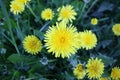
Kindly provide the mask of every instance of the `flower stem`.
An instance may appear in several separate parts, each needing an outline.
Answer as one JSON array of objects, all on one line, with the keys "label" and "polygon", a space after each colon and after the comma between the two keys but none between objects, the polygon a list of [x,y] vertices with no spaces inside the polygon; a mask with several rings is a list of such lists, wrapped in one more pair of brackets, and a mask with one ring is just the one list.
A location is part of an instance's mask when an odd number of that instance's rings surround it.
[{"label": "flower stem", "polygon": [[89,8],[86,13],[86,16],[88,14],[93,7],[97,2],[99,0],[95,0]]},{"label": "flower stem", "polygon": [[[37,19],[38,18],[35,14],[31,7],[28,5],[26,5],[29,10],[33,16]],[[39,19],[39,22],[42,26],[42,23]]]},{"label": "flower stem", "polygon": [[83,13],[86,7],[86,3],[84,3],[82,9],[80,13],[80,15],[78,19],[80,20]]},{"label": "flower stem", "polygon": [[28,5],[26,5],[27,7],[30,11],[32,15],[36,18],[37,18],[37,17],[30,6]]},{"label": "flower stem", "polygon": [[43,25],[41,29],[38,31],[42,32],[50,23],[51,22],[46,22],[45,25]]},{"label": "flower stem", "polygon": [[24,37],[20,27],[18,17],[17,20],[17,26],[16,30],[18,30],[20,34],[21,42],[23,40],[23,36]]},{"label": "flower stem", "polygon": [[19,71],[15,71],[13,75],[11,80],[14,80],[15,76],[18,72]]}]

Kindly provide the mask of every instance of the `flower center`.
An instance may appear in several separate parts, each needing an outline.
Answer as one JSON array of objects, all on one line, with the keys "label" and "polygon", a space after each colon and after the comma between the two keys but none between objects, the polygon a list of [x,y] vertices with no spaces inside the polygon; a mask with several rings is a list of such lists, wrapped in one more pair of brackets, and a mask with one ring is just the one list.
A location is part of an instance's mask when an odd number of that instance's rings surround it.
[{"label": "flower center", "polygon": [[92,69],[94,73],[98,73],[99,69],[100,68],[96,65],[95,64],[92,68]]},{"label": "flower center", "polygon": [[79,65],[77,69],[81,72],[83,71],[82,66],[83,65]]},{"label": "flower center", "polygon": [[91,42],[91,38],[88,36],[86,36],[85,42],[87,43],[85,44],[90,44]]},{"label": "flower center", "polygon": [[19,10],[19,6],[16,4],[15,6],[14,4],[14,9],[17,10]]},{"label": "flower center", "polygon": [[65,38],[63,37],[60,38],[60,43],[65,43]]},{"label": "flower center", "polygon": [[51,17],[50,13],[48,13],[47,16],[49,19]]},{"label": "flower center", "polygon": [[32,41],[30,45],[33,49],[34,48],[37,46],[37,41]]},{"label": "flower center", "polygon": [[65,11],[64,10],[62,14],[64,18],[68,18],[70,15],[70,11],[66,10]]}]

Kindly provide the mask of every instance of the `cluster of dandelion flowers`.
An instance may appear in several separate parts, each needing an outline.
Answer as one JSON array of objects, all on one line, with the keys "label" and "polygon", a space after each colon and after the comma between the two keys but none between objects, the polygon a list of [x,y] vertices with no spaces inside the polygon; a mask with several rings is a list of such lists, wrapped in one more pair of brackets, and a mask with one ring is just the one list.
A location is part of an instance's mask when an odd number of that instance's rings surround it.
[{"label": "cluster of dandelion flowers", "polygon": [[58,21],[63,20],[61,21],[67,22],[69,22],[67,21],[73,22],[71,21],[77,19],[75,17],[77,14],[73,8],[73,6],[69,5],[65,5],[67,6],[63,6],[57,10],[59,11],[58,17]]},{"label": "cluster of dandelion flowers", "polygon": [[10,7],[10,11],[14,14],[16,15],[24,11],[25,7],[25,5],[16,1],[11,1]]},{"label": "cluster of dandelion flowers", "polygon": [[23,46],[26,52],[28,52],[28,53],[36,55],[37,54],[41,51],[42,47],[42,43],[41,42],[36,36],[32,35],[29,35],[25,37],[23,41]]},{"label": "cluster of dandelion flowers", "polygon": [[111,74],[111,78],[114,80],[120,80],[120,68],[116,67],[115,66],[112,70]]},{"label": "cluster of dandelion flowers", "polygon": [[81,33],[81,44],[83,48],[86,48],[86,50],[92,49],[92,48],[96,47],[97,42],[97,38],[95,34],[93,33],[91,33],[93,32],[89,30],[85,30],[85,31]]},{"label": "cluster of dandelion flowers", "polygon": [[92,18],[91,21],[92,26],[93,25],[97,25],[98,23],[98,19],[96,18]]},{"label": "cluster of dandelion flowers", "polygon": [[14,0],[25,5],[32,0]]},{"label": "cluster of dandelion flowers", "polygon": [[43,10],[41,14],[42,19],[47,20],[52,20],[54,16],[54,11],[53,13],[52,9],[48,8],[44,10]]},{"label": "cluster of dandelion flowers", "polygon": [[74,70],[74,74],[77,78],[78,79],[83,79],[85,77],[86,73],[85,69],[83,69],[83,65],[82,64],[78,64]]},{"label": "cluster of dandelion flowers", "polygon": [[61,23],[56,23],[56,26],[52,25],[54,26],[50,27],[48,31],[46,32],[45,37],[45,46],[47,47],[48,51],[49,52],[53,52],[51,53],[55,54],[55,57],[59,57],[61,56],[63,58],[67,57],[68,58],[69,58],[71,54],[75,54],[77,50],[75,49],[78,48],[78,44],[76,40],[76,36],[75,36],[77,33],[76,29],[77,30],[74,26],[71,26],[73,25],[68,26],[63,22],[59,22]]},{"label": "cluster of dandelion flowers", "polygon": [[112,30],[116,36],[120,36],[120,24],[115,24],[112,29]]},{"label": "cluster of dandelion flowers", "polygon": [[88,74],[87,74],[90,79],[94,78],[95,79],[99,79],[103,73],[104,71],[104,65],[101,59],[95,58],[96,59],[90,58],[92,59],[89,59],[87,64],[86,65],[87,69],[86,70]]}]

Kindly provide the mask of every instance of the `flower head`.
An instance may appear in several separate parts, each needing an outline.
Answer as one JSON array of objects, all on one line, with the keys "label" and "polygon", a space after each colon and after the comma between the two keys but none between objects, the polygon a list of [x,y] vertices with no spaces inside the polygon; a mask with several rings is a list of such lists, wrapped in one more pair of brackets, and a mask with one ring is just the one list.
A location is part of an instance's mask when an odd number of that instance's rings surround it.
[{"label": "flower head", "polygon": [[59,57],[61,56],[63,58],[67,57],[69,58],[71,54],[75,54],[76,50],[77,51],[76,49],[78,46],[76,39],[76,33],[77,35],[76,27],[75,29],[72,25],[68,26],[63,22],[59,23],[56,23],[56,26],[54,26],[50,27],[48,31],[46,32],[45,36],[45,40],[46,44],[45,44],[48,50],[48,52],[53,52],[51,53],[55,54],[55,57]]},{"label": "flower head", "polygon": [[47,20],[52,20],[54,16],[54,12],[49,8],[48,8],[44,10],[43,10],[41,14],[42,19]]},{"label": "flower head", "polygon": [[112,70],[111,74],[111,78],[114,80],[120,80],[120,68],[116,67],[115,66]]},{"label": "flower head", "polygon": [[23,42],[23,46],[26,52],[27,52],[31,54],[35,54],[35,55],[39,53],[41,51],[42,47],[42,43],[41,42],[36,36],[32,35],[28,35],[28,36],[24,38]]},{"label": "flower head", "polygon": [[82,64],[78,64],[74,70],[74,75],[79,79],[83,79],[85,77],[86,73],[86,72],[83,68]]},{"label": "flower head", "polygon": [[86,64],[88,76],[91,80],[91,78],[96,78],[96,79],[100,78],[104,71],[104,65],[102,61],[100,61],[102,60],[97,58],[93,59],[94,58],[90,59],[89,58],[87,65]]},{"label": "flower head", "polygon": [[95,47],[97,43],[97,38],[95,34],[88,30],[84,31],[81,35],[81,41],[82,39],[81,44],[83,48],[86,48],[86,50],[91,49]]},{"label": "flower head", "polygon": [[112,29],[114,33],[116,36],[120,36],[120,24],[115,24]]},{"label": "flower head", "polygon": [[25,6],[25,5],[16,1],[11,1],[10,7],[10,11],[14,14],[18,14],[22,12],[23,10],[24,12]]},{"label": "flower head", "polygon": [[93,25],[97,25],[98,23],[98,19],[96,18],[92,18],[91,21],[92,26]]},{"label": "flower head", "polygon": [[62,7],[58,9],[59,13],[58,17],[59,15],[58,20],[58,21],[63,20],[61,21],[69,22],[67,21],[73,22],[71,21],[77,19],[75,17],[77,14],[73,8],[73,6],[69,5],[65,5],[67,6],[62,6]]},{"label": "flower head", "polygon": [[14,0],[18,2],[26,5],[27,3],[31,1],[32,0]]}]

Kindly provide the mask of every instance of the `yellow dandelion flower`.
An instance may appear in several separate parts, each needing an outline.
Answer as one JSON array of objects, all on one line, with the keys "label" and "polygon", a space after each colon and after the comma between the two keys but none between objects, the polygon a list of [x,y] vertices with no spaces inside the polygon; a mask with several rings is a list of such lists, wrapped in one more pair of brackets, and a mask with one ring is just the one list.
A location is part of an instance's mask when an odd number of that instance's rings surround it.
[{"label": "yellow dandelion flower", "polygon": [[93,25],[97,25],[98,23],[98,19],[96,18],[92,18],[91,21],[92,26]]},{"label": "yellow dandelion flower", "polygon": [[120,24],[115,24],[112,29],[112,30],[116,36],[120,36]]},{"label": "yellow dandelion flower", "polygon": [[111,78],[114,80],[120,80],[120,68],[116,67],[115,66],[112,70],[111,74]]},{"label": "yellow dandelion flower", "polygon": [[32,35],[28,35],[28,36],[24,38],[23,42],[23,46],[26,52],[28,52],[28,53],[36,55],[37,54],[41,51],[42,47],[42,43],[41,42],[36,36]]},{"label": "yellow dandelion flower", "polygon": [[74,75],[79,79],[83,79],[85,77],[86,73],[86,72],[83,68],[82,64],[78,64],[74,70]]},{"label": "yellow dandelion flower", "polygon": [[27,3],[31,1],[32,0],[14,0],[18,2],[26,5]]},{"label": "yellow dandelion flower", "polygon": [[44,10],[43,10],[41,14],[42,19],[47,20],[52,20],[54,16],[54,11],[53,13],[52,9],[48,8]]},{"label": "yellow dandelion flower", "polygon": [[108,78],[104,77],[106,78],[101,78],[98,80],[108,80]]},{"label": "yellow dandelion flower", "polygon": [[10,7],[10,11],[14,14],[18,14],[24,11],[25,7],[25,5],[16,1],[11,1]]},{"label": "yellow dandelion flower", "polygon": [[67,57],[69,58],[71,54],[75,54],[76,50],[77,52],[76,48],[78,47],[78,44],[76,40],[76,36],[75,35],[77,34],[76,27],[75,29],[72,25],[68,26],[63,22],[59,23],[56,23],[56,26],[54,26],[50,27],[48,31],[46,32],[45,36],[45,40],[46,44],[45,44],[48,50],[48,52],[53,52],[51,53],[55,54],[55,57],[59,57],[61,56],[63,58]]},{"label": "yellow dandelion flower", "polygon": [[91,49],[95,47],[97,43],[97,38],[95,34],[88,30],[84,31],[81,35],[82,35],[81,38],[82,39],[81,44],[83,48],[87,48],[85,49],[87,50]]},{"label": "yellow dandelion flower", "polygon": [[93,78],[99,79],[103,73],[104,71],[104,65],[102,61],[100,61],[102,60],[97,58],[93,59],[94,58],[90,59],[89,58],[87,65],[86,64],[87,69],[88,70],[86,70],[88,74],[87,74],[90,79]]},{"label": "yellow dandelion flower", "polygon": [[68,21],[73,22],[71,21],[77,19],[75,17],[77,14],[73,8],[73,6],[69,5],[65,5],[67,6],[64,6],[58,9],[59,12],[58,17],[58,21],[63,20],[61,21],[68,22]]}]

